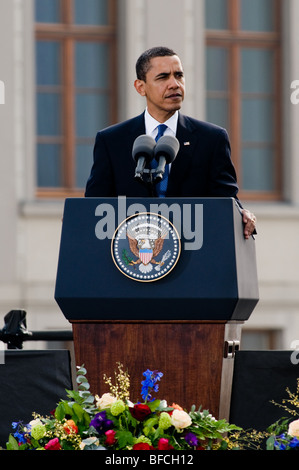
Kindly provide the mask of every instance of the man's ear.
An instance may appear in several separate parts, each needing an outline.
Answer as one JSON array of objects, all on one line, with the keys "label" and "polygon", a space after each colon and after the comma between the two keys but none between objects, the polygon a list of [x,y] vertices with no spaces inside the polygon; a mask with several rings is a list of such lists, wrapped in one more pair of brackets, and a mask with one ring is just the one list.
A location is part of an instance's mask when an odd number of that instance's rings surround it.
[{"label": "man's ear", "polygon": [[137,79],[136,79],[134,83],[134,86],[137,92],[142,96],[146,96],[145,87],[145,82],[143,80]]}]

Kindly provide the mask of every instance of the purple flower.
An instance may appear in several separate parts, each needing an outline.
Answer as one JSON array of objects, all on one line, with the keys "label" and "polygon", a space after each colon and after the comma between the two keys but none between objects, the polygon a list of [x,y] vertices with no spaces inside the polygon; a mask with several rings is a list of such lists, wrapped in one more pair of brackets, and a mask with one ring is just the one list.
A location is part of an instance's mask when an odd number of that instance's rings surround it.
[{"label": "purple flower", "polygon": [[19,443],[25,443],[27,442],[26,438],[24,434],[19,432],[17,432],[13,434],[15,438],[16,438]]},{"label": "purple flower", "polygon": [[94,427],[99,434],[103,434],[109,429],[113,426],[113,421],[108,419],[107,418],[106,412],[104,409],[104,411],[97,413],[91,421],[90,426]]},{"label": "purple flower", "polygon": [[285,434],[280,434],[282,435],[277,436],[274,442],[274,445],[276,449],[281,450],[286,450],[286,445],[282,442],[279,440],[285,440]]},{"label": "purple flower", "polygon": [[156,371],[158,370],[151,371],[148,369],[142,374],[145,378],[145,380],[141,382],[142,386],[142,388],[141,395],[144,400],[152,401],[153,399],[152,394],[151,396],[151,391],[157,392],[159,387],[157,383],[157,381],[159,381],[163,375],[163,373]]},{"label": "purple flower", "polygon": [[299,441],[297,437],[295,437],[291,440],[290,440],[289,445],[292,449],[293,448],[299,447]]},{"label": "purple flower", "polygon": [[185,435],[185,439],[188,445],[190,445],[192,447],[196,447],[198,444],[198,440],[195,434],[191,432],[189,432],[189,433]]},{"label": "purple flower", "polygon": [[12,428],[16,430],[15,431],[13,435],[20,444],[25,443],[27,442],[26,433],[25,429],[31,427],[28,425],[24,426],[23,422],[21,421],[19,422],[12,422]]}]

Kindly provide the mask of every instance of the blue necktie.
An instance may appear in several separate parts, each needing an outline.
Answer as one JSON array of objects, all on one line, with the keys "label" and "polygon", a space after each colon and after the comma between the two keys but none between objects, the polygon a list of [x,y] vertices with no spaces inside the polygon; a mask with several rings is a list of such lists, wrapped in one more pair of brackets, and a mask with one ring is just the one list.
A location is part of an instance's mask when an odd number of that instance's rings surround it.
[{"label": "blue necktie", "polygon": [[[165,197],[166,192],[168,183],[169,167],[168,163],[165,167],[165,170],[162,181],[156,184],[156,189],[158,197]],[[160,124],[158,127],[158,131],[157,135],[155,139],[156,142],[162,137],[167,127],[165,124]],[[153,160],[152,163],[152,168],[156,168],[158,164],[157,160]]]}]

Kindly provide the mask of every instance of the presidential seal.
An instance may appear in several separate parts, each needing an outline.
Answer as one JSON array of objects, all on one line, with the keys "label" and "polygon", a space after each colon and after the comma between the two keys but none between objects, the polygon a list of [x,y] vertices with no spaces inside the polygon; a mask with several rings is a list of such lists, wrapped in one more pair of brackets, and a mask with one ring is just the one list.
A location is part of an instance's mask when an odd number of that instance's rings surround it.
[{"label": "presidential seal", "polygon": [[160,215],[152,213],[139,213],[125,219],[117,229],[114,234],[111,245],[112,258],[118,269],[126,276],[136,281],[149,282],[158,280],[170,273],[175,266],[179,258],[181,249],[180,240],[178,233],[174,226],[167,219]]}]

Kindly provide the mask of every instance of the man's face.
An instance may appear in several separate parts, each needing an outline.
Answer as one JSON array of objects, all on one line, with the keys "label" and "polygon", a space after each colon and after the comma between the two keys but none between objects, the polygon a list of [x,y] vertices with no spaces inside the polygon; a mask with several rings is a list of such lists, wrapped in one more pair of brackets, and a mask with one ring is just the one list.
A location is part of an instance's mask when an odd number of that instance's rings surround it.
[{"label": "man's face", "polygon": [[139,94],[146,97],[148,110],[151,115],[160,122],[164,122],[178,110],[180,109],[184,98],[185,88],[185,81],[182,66],[179,58],[176,55],[172,56],[158,57],[151,59],[151,66],[146,75],[146,81],[140,80],[135,80],[135,87]]}]

